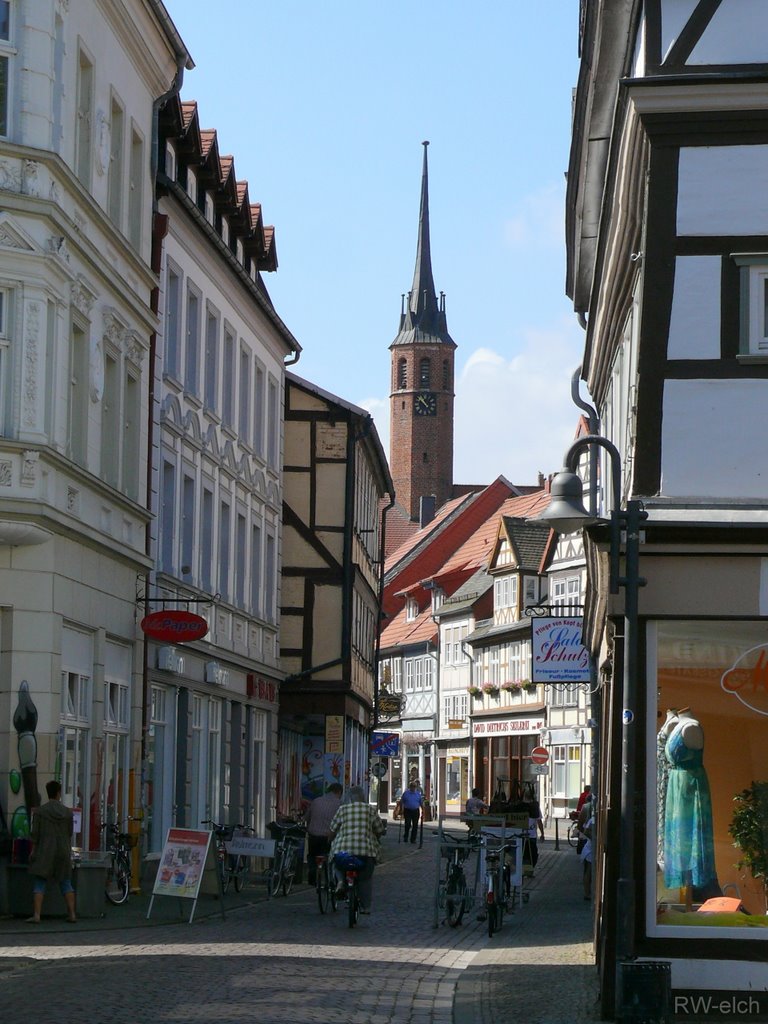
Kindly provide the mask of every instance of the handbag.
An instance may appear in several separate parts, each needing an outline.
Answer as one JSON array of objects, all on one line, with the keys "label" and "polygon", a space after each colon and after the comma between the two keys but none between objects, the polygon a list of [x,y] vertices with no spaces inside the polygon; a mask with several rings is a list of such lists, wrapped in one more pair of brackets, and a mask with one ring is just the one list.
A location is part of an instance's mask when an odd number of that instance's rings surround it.
[{"label": "handbag", "polygon": [[396,803],[393,813],[393,820],[399,820],[402,816],[402,804],[399,799]]}]

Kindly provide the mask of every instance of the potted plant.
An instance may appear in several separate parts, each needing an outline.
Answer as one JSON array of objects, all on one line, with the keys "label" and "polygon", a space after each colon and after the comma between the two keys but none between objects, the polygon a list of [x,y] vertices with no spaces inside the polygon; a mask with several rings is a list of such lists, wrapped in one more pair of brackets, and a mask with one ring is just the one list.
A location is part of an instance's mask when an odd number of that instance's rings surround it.
[{"label": "potted plant", "polygon": [[768,883],[768,782],[753,782],[750,786],[734,796],[735,811],[729,830],[735,847],[741,851],[741,857],[736,866],[740,869],[745,868],[749,870],[753,878],[762,886],[766,913],[768,913],[768,896],[766,890]]},{"label": "potted plant", "polygon": [[522,685],[525,690],[531,692],[535,692],[536,688],[537,688],[537,684],[527,679],[522,681]]},{"label": "potted plant", "polygon": [[499,684],[492,682],[484,682],[481,688],[483,693],[496,698],[499,694]]},{"label": "potted plant", "polygon": [[514,693],[519,692],[522,688],[522,683],[518,680],[504,682],[500,688],[506,692]]},{"label": "potted plant", "polygon": [[478,698],[482,697],[482,689],[478,686],[472,685],[467,688],[468,693],[474,698]]}]

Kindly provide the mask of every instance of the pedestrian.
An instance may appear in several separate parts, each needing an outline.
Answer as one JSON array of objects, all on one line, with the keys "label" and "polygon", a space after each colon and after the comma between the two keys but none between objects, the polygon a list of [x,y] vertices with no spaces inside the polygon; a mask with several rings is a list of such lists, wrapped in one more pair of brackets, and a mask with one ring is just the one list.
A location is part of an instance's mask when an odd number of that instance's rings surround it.
[{"label": "pedestrian", "polygon": [[67,920],[72,923],[76,922],[75,895],[71,878],[71,846],[73,830],[73,812],[61,802],[61,785],[56,779],[46,783],[47,802],[33,811],[31,830],[32,845],[29,872],[34,876],[33,887],[33,916],[26,921],[39,924],[47,882],[51,880],[58,882],[67,910]]},{"label": "pedestrian", "polygon": [[482,798],[480,789],[474,788],[469,799],[466,801],[465,812],[468,815],[478,815],[487,813],[489,806]]},{"label": "pedestrian", "polygon": [[343,883],[335,864],[336,855],[350,854],[359,858],[363,862],[358,874],[358,883],[361,913],[366,914],[370,913],[372,902],[372,881],[376,860],[379,854],[380,844],[379,840],[386,830],[386,825],[379,817],[375,809],[367,803],[364,790],[357,785],[348,789],[349,803],[340,805],[330,824],[332,838],[331,849],[338,881],[338,895],[344,895]]},{"label": "pedestrian", "polygon": [[581,811],[586,801],[591,800],[591,785],[587,784],[584,788],[578,799],[576,808],[577,814]]},{"label": "pedestrian", "polygon": [[[583,864],[583,894],[585,900],[591,900],[592,880],[592,870],[593,852],[594,814],[595,813],[591,813],[580,834],[585,839],[580,854]],[[593,812],[594,810],[594,801],[588,801],[588,805]]]},{"label": "pedestrian", "polygon": [[581,855],[586,840],[585,836],[586,826],[593,814],[593,799],[591,793],[578,812],[577,821],[577,845],[576,849],[577,855]]},{"label": "pedestrian", "polygon": [[333,818],[340,805],[343,788],[340,783],[333,783],[328,786],[325,794],[316,798],[310,803],[306,813],[307,839],[307,857],[308,883],[313,886],[316,881],[316,856],[328,854],[330,849],[331,837],[330,825]]},{"label": "pedestrian", "polygon": [[412,779],[408,788],[401,796],[401,803],[404,820],[404,842],[408,842],[409,834],[412,845],[417,842],[418,827],[423,811],[423,796],[417,781]]}]

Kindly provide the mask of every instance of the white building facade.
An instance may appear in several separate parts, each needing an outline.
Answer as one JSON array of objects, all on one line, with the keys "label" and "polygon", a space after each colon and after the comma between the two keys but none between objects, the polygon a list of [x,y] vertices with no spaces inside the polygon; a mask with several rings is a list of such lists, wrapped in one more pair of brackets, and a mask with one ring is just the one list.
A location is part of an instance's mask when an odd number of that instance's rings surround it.
[{"label": "white building facade", "polygon": [[190,59],[161,3],[131,0],[119,6],[96,1],[0,2],[0,521],[0,663],[4,680],[0,697],[0,798],[14,838],[22,840],[45,780],[61,779],[64,802],[77,809],[75,843],[89,850],[101,847],[103,822],[122,820],[139,808],[142,672],[136,621],[136,578],[146,571],[149,352],[157,321],[152,310],[152,152],[155,106]]}]

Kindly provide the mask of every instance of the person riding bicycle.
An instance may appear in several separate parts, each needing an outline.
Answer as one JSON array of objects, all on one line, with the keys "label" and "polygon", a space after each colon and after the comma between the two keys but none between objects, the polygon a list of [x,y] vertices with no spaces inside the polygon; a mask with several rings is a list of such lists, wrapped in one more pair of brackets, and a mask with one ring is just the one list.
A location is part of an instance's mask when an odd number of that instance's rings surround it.
[{"label": "person riding bicycle", "polygon": [[331,822],[341,803],[342,785],[338,783],[332,783],[325,794],[314,799],[309,805],[306,815],[307,837],[307,855],[308,881],[310,885],[314,885],[316,880],[316,856],[329,853],[331,838]]},{"label": "person riding bicycle", "polygon": [[363,862],[358,874],[358,883],[361,907],[361,912],[365,914],[370,913],[372,898],[372,877],[380,847],[379,839],[385,832],[386,826],[372,806],[367,803],[364,790],[358,786],[354,786],[347,790],[350,802],[339,807],[330,824],[330,830],[332,835],[331,854],[334,859],[334,866],[339,882],[339,896],[344,894],[343,882],[336,865],[336,856],[340,854],[350,854],[358,858]]}]

